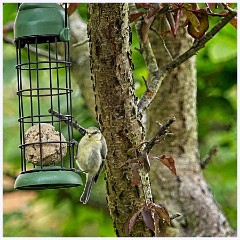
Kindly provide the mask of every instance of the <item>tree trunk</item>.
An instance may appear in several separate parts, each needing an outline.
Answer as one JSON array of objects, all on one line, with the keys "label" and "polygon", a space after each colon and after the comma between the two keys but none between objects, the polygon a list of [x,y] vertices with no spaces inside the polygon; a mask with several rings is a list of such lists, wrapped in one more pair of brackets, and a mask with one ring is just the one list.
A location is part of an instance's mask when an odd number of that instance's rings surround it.
[{"label": "tree trunk", "polygon": [[[130,31],[128,19],[128,4],[96,4],[90,4],[89,10],[90,16],[89,22],[90,52],[91,68],[95,94],[97,119],[108,146],[108,153],[105,172],[106,176],[107,199],[108,205],[114,224],[117,236],[130,236],[125,230],[127,226],[126,222],[132,215],[138,211],[144,200],[142,189],[135,187],[131,187],[131,170],[129,166],[126,162],[129,158],[128,151],[138,145],[143,139],[141,122],[138,119],[137,115],[132,74],[132,67],[129,37],[130,39]],[[139,221],[132,231],[131,236],[151,236],[150,232],[146,230],[143,223]]]},{"label": "tree trunk", "polygon": [[[179,212],[181,216],[173,221],[175,228],[168,228],[167,236],[231,236],[233,233],[225,217],[222,213],[203,177],[199,162],[198,138],[197,133],[196,96],[197,90],[195,57],[192,57],[171,73],[163,82],[147,113],[147,133],[148,139],[152,137],[158,127],[156,121],[163,123],[167,121],[173,114],[177,119],[170,129],[175,134],[154,147],[153,151],[151,152],[153,156],[170,155],[176,160],[177,178],[166,168],[158,165],[161,163],[152,162],[150,175],[155,202],[164,204],[171,213]],[[171,35],[165,39],[165,43],[173,58],[186,51],[192,44],[192,40],[187,34],[185,29],[181,27],[175,40]],[[155,33],[151,33],[150,38],[153,50],[159,66],[165,65],[170,59],[161,39]]]}]

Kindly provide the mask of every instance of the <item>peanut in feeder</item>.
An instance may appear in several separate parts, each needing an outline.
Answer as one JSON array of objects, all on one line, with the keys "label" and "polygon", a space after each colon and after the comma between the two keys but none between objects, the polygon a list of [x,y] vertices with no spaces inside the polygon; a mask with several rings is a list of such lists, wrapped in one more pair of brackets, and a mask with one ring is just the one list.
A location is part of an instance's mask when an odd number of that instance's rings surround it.
[{"label": "peanut in feeder", "polygon": [[[63,135],[59,135],[59,132],[55,130],[55,129],[52,125],[44,123],[39,124],[35,125],[29,128],[25,134],[25,143],[30,145],[26,145],[25,151],[25,155],[28,162],[35,164],[33,165],[41,166],[41,157],[42,159],[42,165],[47,166],[52,165],[61,161],[61,157],[63,158],[67,152],[67,143],[58,143],[61,142],[66,142],[66,141]],[[38,143],[40,138],[42,143]]]}]

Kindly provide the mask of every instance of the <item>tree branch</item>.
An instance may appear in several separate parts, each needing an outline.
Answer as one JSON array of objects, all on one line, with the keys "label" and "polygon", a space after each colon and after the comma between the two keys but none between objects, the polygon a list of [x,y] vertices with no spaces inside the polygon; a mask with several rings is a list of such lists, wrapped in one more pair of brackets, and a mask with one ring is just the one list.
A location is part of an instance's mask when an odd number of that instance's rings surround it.
[{"label": "tree branch", "polygon": [[200,165],[202,169],[205,169],[208,164],[212,161],[212,159],[216,157],[218,150],[217,146],[213,146],[209,151],[209,152],[205,158],[201,160]]},{"label": "tree branch", "polygon": [[72,45],[71,47],[76,47],[81,46],[88,42],[89,42],[89,38],[86,39],[80,42],[78,42]]},{"label": "tree branch", "polygon": [[165,124],[161,126],[159,130],[152,139],[148,142],[147,143],[144,149],[144,151],[148,154],[155,144],[158,143],[161,138],[162,137],[168,134],[169,134],[168,128],[169,130],[170,125],[174,123],[176,119],[177,118],[173,117],[169,119]]},{"label": "tree branch", "polygon": [[74,121],[70,119],[64,115],[52,109],[50,109],[47,111],[53,115],[51,116],[54,116],[58,118],[62,121],[65,122],[65,123],[70,125],[80,133],[80,134],[85,135],[86,131],[86,129],[81,126]]},{"label": "tree branch", "polygon": [[[199,40],[195,42],[191,48],[168,64],[160,68],[158,68],[155,57],[151,49],[151,45],[148,38],[146,44],[142,44],[143,54],[144,59],[146,63],[149,73],[148,88],[138,103],[138,107],[139,113],[143,112],[147,109],[154,98],[163,80],[170,72],[197,53],[201,48],[205,47],[205,44],[213,38],[225,25],[237,15],[237,11],[231,9],[230,13],[223,18],[203,37]],[[140,20],[136,25],[138,36],[141,36],[140,31],[141,33],[141,26],[142,22]]]}]

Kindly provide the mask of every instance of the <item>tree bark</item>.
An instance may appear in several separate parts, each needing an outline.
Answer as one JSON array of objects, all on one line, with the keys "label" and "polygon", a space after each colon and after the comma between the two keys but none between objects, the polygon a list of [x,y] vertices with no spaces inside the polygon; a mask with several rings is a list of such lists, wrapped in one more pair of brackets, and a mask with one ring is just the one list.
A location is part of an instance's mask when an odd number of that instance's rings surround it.
[{"label": "tree bark", "polygon": [[[176,122],[172,125],[171,130],[174,134],[173,136],[168,138],[155,147],[151,153],[153,156],[170,155],[176,160],[177,178],[166,168],[158,165],[160,163],[152,162],[150,175],[151,179],[152,189],[154,194],[155,202],[164,204],[171,213],[179,212],[181,216],[173,221],[174,227],[168,229],[167,236],[232,236],[233,232],[215,200],[203,176],[199,161],[198,139],[197,132],[196,97],[197,93],[196,68],[195,57],[192,57],[171,73],[163,82],[157,94],[147,112],[147,133],[148,139],[152,137],[158,127],[155,121],[165,122],[173,115],[177,118]],[[165,44],[173,58],[186,51],[192,44],[192,40],[188,35],[184,28],[180,28],[176,39],[169,35],[165,40]],[[155,55],[159,66],[165,65],[170,59],[161,39],[155,33],[151,33],[150,38]],[[153,27],[157,28],[157,24]]]},{"label": "tree bark", "polygon": [[131,234],[126,233],[127,221],[134,213],[136,213],[144,202],[144,196],[141,188],[131,186],[131,171],[130,166],[125,162],[129,159],[128,151],[140,144],[143,139],[142,126],[137,116],[135,96],[134,95],[134,87],[132,75],[132,65],[129,40],[130,36],[130,31],[128,19],[128,4],[96,4],[90,4],[89,10],[90,16],[88,28],[90,40],[90,54],[92,77],[94,86],[97,120],[106,139],[108,147],[108,153],[105,172],[106,176],[107,202],[113,221],[117,236],[151,236],[151,232],[147,231],[142,221],[138,221]]}]

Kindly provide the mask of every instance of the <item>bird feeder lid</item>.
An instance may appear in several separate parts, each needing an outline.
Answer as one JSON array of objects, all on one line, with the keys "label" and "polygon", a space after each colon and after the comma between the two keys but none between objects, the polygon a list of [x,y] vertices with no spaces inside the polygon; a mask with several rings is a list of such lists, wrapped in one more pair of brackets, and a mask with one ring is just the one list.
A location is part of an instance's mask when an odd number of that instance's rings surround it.
[{"label": "bird feeder lid", "polygon": [[65,11],[59,4],[55,3],[24,3],[20,5],[15,21],[14,26],[14,31],[15,39],[22,38],[41,36],[59,36],[59,40],[64,42],[70,40],[69,20],[67,23],[67,28],[65,22]]},{"label": "bird feeder lid", "polygon": [[62,188],[77,187],[83,185],[82,180],[79,174],[73,171],[69,170],[64,170],[57,166],[54,166],[50,167],[45,167],[42,169],[34,169],[20,174],[17,178],[15,182],[14,188],[18,190],[34,190],[53,189]]}]

